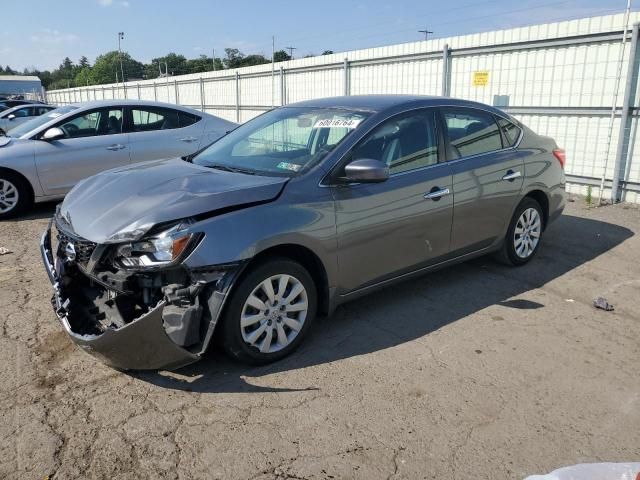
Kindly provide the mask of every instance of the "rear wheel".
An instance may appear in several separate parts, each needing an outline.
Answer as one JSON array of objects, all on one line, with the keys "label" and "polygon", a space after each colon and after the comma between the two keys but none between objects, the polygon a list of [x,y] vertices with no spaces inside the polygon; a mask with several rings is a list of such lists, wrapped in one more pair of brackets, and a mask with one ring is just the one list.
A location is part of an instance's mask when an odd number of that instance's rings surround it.
[{"label": "rear wheel", "polygon": [[13,172],[0,170],[0,219],[4,219],[13,217],[25,212],[29,209],[33,201],[30,188],[27,182],[21,177]]},{"label": "rear wheel", "polygon": [[265,364],[281,359],[294,351],[303,340],[316,316],[317,298],[315,283],[305,268],[296,262],[286,259],[272,259],[258,266],[244,277],[234,289],[222,321],[221,341],[226,352],[233,358],[250,364]]},{"label": "rear wheel", "polygon": [[535,255],[539,248],[543,230],[543,212],[538,202],[532,198],[526,197],[518,206],[515,211],[507,232],[502,249],[498,254],[499,260],[509,265],[518,266],[528,263]]}]

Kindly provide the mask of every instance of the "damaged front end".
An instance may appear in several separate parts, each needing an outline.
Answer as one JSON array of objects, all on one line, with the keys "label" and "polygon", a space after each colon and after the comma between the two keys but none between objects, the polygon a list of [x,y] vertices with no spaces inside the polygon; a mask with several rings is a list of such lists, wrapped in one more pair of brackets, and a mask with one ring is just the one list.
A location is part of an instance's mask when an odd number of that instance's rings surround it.
[{"label": "damaged front end", "polygon": [[46,270],[54,289],[52,301],[55,312],[72,340],[86,351],[114,368],[125,370],[175,369],[198,360],[208,347],[227,295],[241,268],[238,263],[190,271],[180,263],[144,269],[126,268],[116,257],[120,244],[97,244],[78,237],[64,220],[56,215],[42,236],[41,251]]}]

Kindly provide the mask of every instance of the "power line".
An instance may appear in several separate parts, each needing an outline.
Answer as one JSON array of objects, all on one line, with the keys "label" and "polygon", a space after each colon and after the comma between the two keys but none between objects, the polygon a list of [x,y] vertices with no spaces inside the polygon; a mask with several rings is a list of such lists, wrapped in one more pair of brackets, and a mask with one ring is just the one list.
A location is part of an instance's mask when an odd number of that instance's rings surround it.
[{"label": "power line", "polygon": [[427,29],[423,29],[425,30],[418,30],[419,33],[424,33],[425,37],[425,41],[428,40],[428,36],[429,34],[433,34],[434,32]]}]

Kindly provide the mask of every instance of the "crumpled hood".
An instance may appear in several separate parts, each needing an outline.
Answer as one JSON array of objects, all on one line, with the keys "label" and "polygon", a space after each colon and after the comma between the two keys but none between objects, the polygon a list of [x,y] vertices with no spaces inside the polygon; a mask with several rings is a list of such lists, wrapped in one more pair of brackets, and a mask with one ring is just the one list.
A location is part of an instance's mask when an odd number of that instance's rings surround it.
[{"label": "crumpled hood", "polygon": [[89,178],[76,185],[66,197],[60,208],[60,214],[79,236],[97,243],[111,243],[139,238],[154,225],[230,207],[272,200],[278,196],[288,178],[251,175],[222,171],[192,164],[177,158],[139,164],[104,172]]}]

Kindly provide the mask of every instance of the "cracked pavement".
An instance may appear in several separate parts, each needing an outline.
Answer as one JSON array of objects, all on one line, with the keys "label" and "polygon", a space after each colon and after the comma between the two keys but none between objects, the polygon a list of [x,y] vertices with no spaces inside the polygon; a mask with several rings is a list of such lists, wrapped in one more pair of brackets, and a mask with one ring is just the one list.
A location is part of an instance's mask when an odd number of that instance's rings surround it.
[{"label": "cracked pavement", "polygon": [[[395,286],[343,306],[330,318],[320,318],[298,353],[274,365],[258,368],[236,364],[214,350],[203,361],[175,372],[122,373],[106,367],[70,343],[48,304],[51,292],[38,249],[39,238],[53,212],[53,205],[39,205],[30,217],[0,223],[0,244],[14,252],[0,257],[0,479],[141,479],[278,479],[519,478],[576,463],[640,460],[640,261],[640,208],[626,204],[589,210],[579,197],[546,233],[540,255],[526,266],[515,270],[482,258]],[[601,295],[616,307],[612,313],[594,309],[591,301]]]}]

